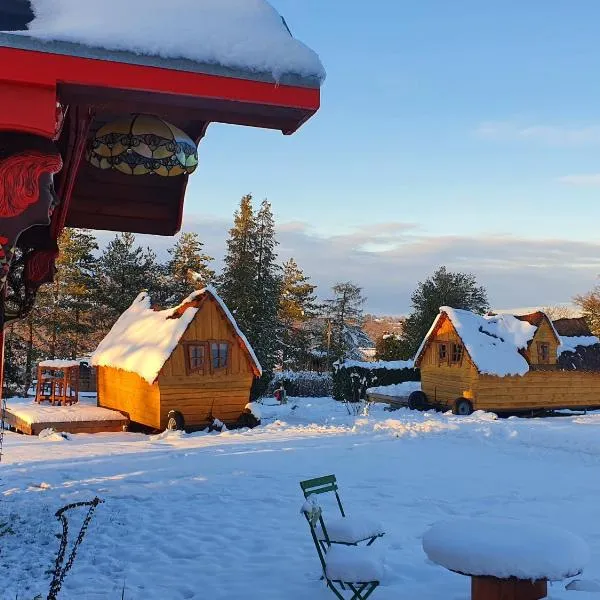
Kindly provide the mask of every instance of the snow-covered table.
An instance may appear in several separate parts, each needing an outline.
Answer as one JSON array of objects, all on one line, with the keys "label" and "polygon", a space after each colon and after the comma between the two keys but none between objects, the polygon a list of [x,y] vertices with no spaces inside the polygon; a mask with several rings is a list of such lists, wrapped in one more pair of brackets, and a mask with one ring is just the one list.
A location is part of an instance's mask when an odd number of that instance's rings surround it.
[{"label": "snow-covered table", "polygon": [[505,519],[487,519],[469,518],[436,523],[424,534],[422,543],[424,551],[430,560],[452,571],[471,577],[471,600],[537,600],[547,596],[547,581],[557,581],[576,575],[582,571],[590,556],[588,546],[582,539],[567,531],[553,526],[542,526],[522,521]]}]

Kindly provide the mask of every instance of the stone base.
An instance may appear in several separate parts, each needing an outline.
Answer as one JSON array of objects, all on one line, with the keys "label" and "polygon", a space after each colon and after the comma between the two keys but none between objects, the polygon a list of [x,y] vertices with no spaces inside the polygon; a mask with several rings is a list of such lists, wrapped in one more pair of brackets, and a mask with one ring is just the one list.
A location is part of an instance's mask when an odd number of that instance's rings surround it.
[{"label": "stone base", "polygon": [[547,596],[547,580],[540,580],[532,581],[513,578],[505,579],[501,579],[493,577],[473,576],[471,579],[471,596],[472,600],[539,600]]}]

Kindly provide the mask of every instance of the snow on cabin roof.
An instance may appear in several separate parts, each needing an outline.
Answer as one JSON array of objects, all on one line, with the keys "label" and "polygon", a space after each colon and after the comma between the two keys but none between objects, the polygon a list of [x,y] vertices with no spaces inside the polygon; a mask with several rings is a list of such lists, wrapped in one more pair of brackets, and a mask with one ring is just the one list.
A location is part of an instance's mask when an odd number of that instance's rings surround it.
[{"label": "snow on cabin roof", "polygon": [[[291,35],[286,23],[267,0],[172,0],[168,3],[161,0],[104,0],[100,5],[78,0],[31,0],[35,18],[28,25],[28,31],[11,32],[11,38],[25,37],[45,43],[70,43],[92,48],[126,52],[141,56],[152,56],[164,59],[179,59],[258,73],[268,73],[278,82],[287,74],[315,80],[317,86],[325,79],[325,71],[317,54]],[[63,53],[78,53],[73,50],[63,46]]]},{"label": "snow on cabin roof", "polygon": [[120,317],[92,355],[92,365],[111,367],[136,373],[150,384],[154,383],[161,369],[177,346],[181,338],[200,308],[190,303],[208,292],[218,303],[248,352],[258,373],[262,375],[262,368],[251,346],[224,303],[212,286],[208,286],[204,289],[193,293],[176,307],[158,311],[152,309],[149,295],[145,292],[140,293],[129,307]]},{"label": "snow on cabin roof", "polygon": [[49,360],[46,360],[39,363],[39,366],[45,368],[50,368],[59,369],[73,367],[80,367],[80,360],[51,359]]},{"label": "snow on cabin roof", "polygon": [[576,352],[578,347],[586,347],[600,344],[600,339],[592,335],[587,336],[560,336],[561,343],[558,351],[559,355],[565,352]]},{"label": "snow on cabin roof", "polygon": [[443,315],[447,315],[460,337],[468,354],[480,373],[499,376],[518,375],[523,375],[529,371],[529,366],[527,361],[518,351],[525,349],[534,336],[538,328],[527,321],[519,319],[513,315],[505,314],[482,316],[466,310],[456,309],[449,307],[441,307],[440,312],[422,343],[416,355],[416,361],[420,357],[429,338],[435,330],[440,319]]}]

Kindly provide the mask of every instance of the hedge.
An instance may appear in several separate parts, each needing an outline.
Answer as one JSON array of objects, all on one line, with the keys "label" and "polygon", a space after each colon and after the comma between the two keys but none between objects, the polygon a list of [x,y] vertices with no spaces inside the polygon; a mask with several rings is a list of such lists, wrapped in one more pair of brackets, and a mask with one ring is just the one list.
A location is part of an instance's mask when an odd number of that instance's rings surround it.
[{"label": "hedge", "polygon": [[420,380],[420,372],[414,366],[412,361],[390,361],[364,362],[348,360],[334,365],[333,378],[333,396],[336,400],[347,401],[357,401],[366,399],[366,391],[369,387],[382,386]]},{"label": "hedge", "polygon": [[333,385],[331,373],[327,372],[321,373],[310,371],[282,371],[275,374],[267,389],[267,395],[273,395],[274,391],[279,388],[282,384],[288,396],[293,397],[327,397],[332,395],[332,391]]}]

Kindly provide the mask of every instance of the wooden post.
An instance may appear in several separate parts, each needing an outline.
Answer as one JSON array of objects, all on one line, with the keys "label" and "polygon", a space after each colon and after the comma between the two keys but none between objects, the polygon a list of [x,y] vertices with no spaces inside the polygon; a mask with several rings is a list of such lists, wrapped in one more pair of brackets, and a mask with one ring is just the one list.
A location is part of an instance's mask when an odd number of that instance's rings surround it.
[{"label": "wooden post", "polygon": [[515,578],[503,579],[486,576],[472,576],[471,581],[471,596],[472,600],[539,600],[547,596],[547,580],[523,580]]},{"label": "wooden post", "polygon": [[36,391],[35,402],[40,404],[41,400],[41,396],[43,393],[42,370],[42,369],[38,364],[37,371]]}]

